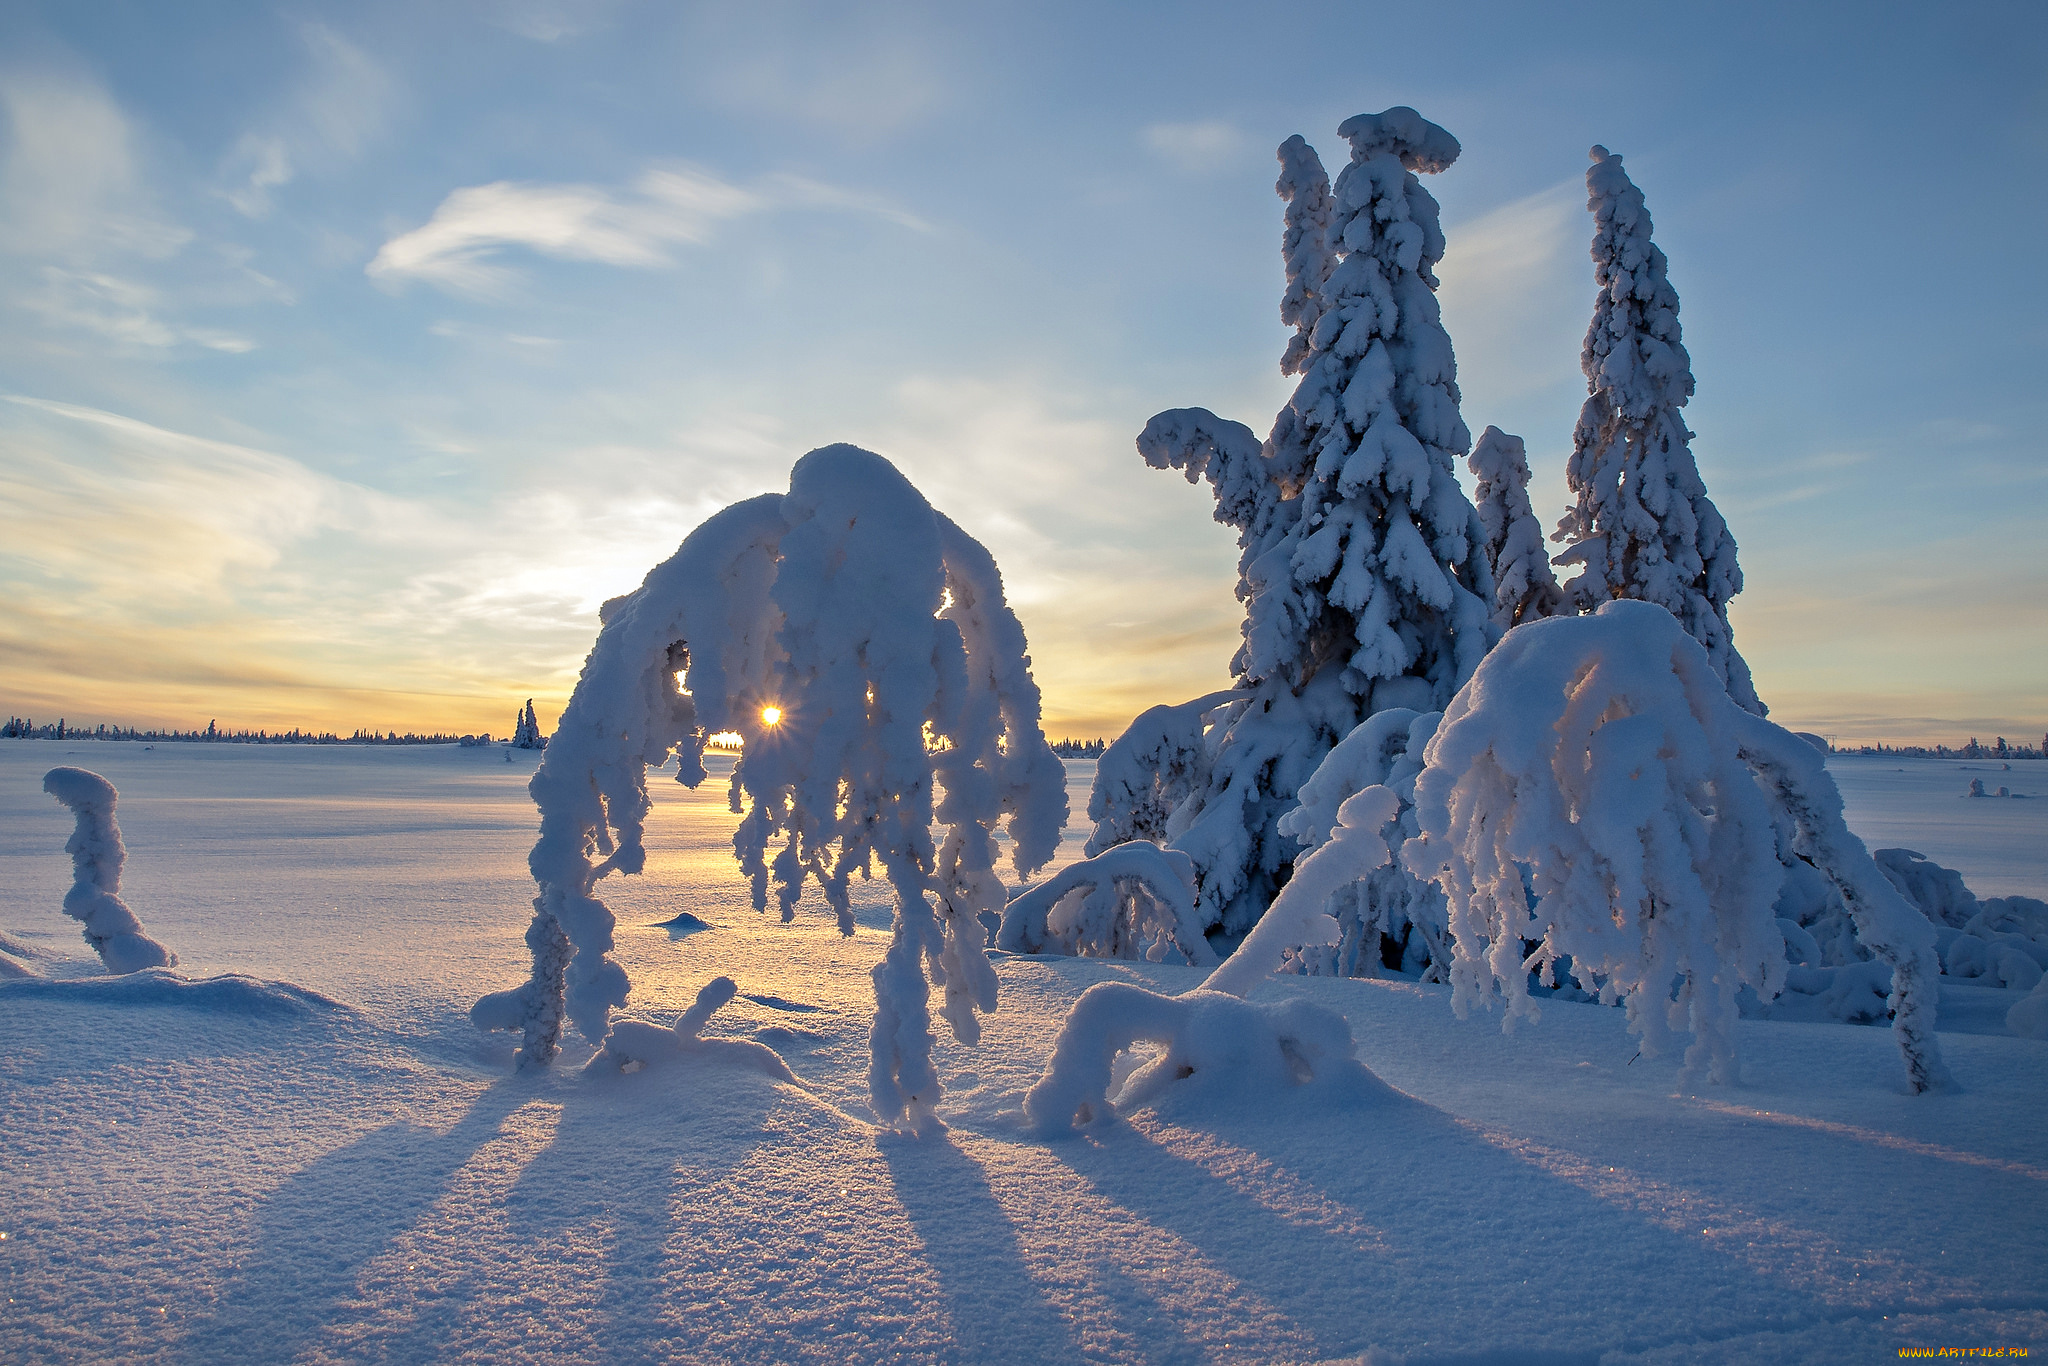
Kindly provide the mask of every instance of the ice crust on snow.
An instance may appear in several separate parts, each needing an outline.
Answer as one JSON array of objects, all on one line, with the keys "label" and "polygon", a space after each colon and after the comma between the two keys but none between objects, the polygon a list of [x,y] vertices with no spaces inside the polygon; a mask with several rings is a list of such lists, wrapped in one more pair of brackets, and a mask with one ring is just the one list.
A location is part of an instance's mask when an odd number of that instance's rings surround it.
[{"label": "ice crust on snow", "polygon": [[[898,896],[889,950],[876,969],[869,1091],[884,1123],[926,1128],[939,1093],[928,1000],[932,981],[944,989],[942,1012],[957,1039],[974,1042],[997,987],[982,944],[1008,897],[995,867],[997,828],[1007,831],[1014,870],[1025,876],[1051,859],[1066,815],[1065,770],[1044,739],[1024,637],[988,551],[935,509],[881,456],[843,444],[809,452],[792,468],[789,491],[736,504],[706,522],[632,594],[606,604],[598,639],[531,784],[543,827],[529,862],[541,891],[529,940],[535,967],[526,985],[479,1000],[471,1013],[481,1027],[522,1029],[522,1065],[554,1057],[564,1014],[601,1045],[629,985],[612,959],[614,918],[592,889],[607,872],[637,873],[645,866],[646,768],[677,755],[681,783],[702,782],[704,745],[712,733],[735,730],[744,742],[731,784],[735,850],[759,910],[773,893],[788,920],[806,883],[816,883],[846,934],[854,930],[848,883],[879,864]],[[935,847],[933,821],[947,828]]]},{"label": "ice crust on snow", "polygon": [[1438,881],[1450,901],[1453,1007],[1505,1005],[1504,1028],[1540,1013],[1528,990],[1532,970],[1548,986],[1562,966],[1605,1003],[1626,1002],[1631,1027],[1650,1056],[1669,1048],[1675,1030],[1691,1031],[1686,1070],[1733,1082],[1737,995],[1745,986],[1769,1003],[1787,982],[1786,945],[1772,913],[1787,857],[1803,859],[1829,880],[1848,908],[1861,941],[1890,973],[1889,1007],[1911,1090],[1924,1091],[1945,1078],[1933,1030],[1937,968],[1932,924],[1898,893],[1842,822],[1839,795],[1813,747],[1731,702],[1704,649],[1662,607],[1618,599],[1590,615],[1535,622],[1510,632],[1448,709],[1427,749],[1414,800],[1422,835],[1403,850],[1411,871]]},{"label": "ice crust on snow", "polygon": [[62,901],[65,913],[83,923],[83,936],[111,973],[126,974],[149,968],[176,966],[177,956],[145,934],[138,919],[118,895],[126,853],[115,815],[118,794],[112,784],[96,773],[73,767],[56,767],[44,774],[43,789],[76,815],[75,829],[64,849],[73,858],[74,882]]},{"label": "ice crust on snow", "polygon": [[[1239,595],[1247,610],[1232,673],[1244,700],[1207,745],[1208,781],[1177,809],[1171,844],[1194,857],[1200,881],[1198,909],[1212,939],[1225,948],[1248,933],[1294,864],[1297,845],[1277,830],[1301,786],[1335,743],[1369,716],[1388,707],[1441,710],[1498,636],[1491,620],[1494,592],[1477,515],[1457,482],[1453,460],[1471,445],[1460,411],[1452,346],[1440,320],[1433,269],[1445,250],[1436,204],[1416,176],[1448,168],[1459,152],[1455,139],[1405,106],[1345,122],[1352,157],[1329,190],[1327,232],[1318,242],[1324,179],[1312,149],[1296,137],[1282,147],[1278,191],[1289,202],[1281,247],[1289,279],[1282,314],[1298,328],[1282,364],[1301,379],[1265,441],[1203,409],[1175,409],[1152,418],[1137,441],[1146,462],[1213,485],[1217,519],[1239,531]],[[1105,782],[1144,791],[1114,766]],[[1135,821],[1111,832],[1130,839]]]},{"label": "ice crust on snow", "polygon": [[1767,710],[1755,693],[1748,666],[1734,646],[1726,606],[1744,586],[1735,541],[1705,488],[1689,446],[1692,436],[1680,414],[1696,387],[1678,321],[1679,299],[1668,280],[1666,255],[1652,242],[1652,223],[1641,192],[1622,169],[1622,158],[1596,145],[1587,174],[1588,207],[1596,222],[1592,250],[1598,294],[1581,355],[1589,393],[1575,431],[1566,477],[1575,502],[1559,524],[1554,539],[1567,543],[1555,562],[1583,566],[1563,590],[1578,610],[1590,612],[1609,599],[1630,598],[1655,603],[1669,610],[1704,647],[1716,674],[1739,705],[1761,717]]}]

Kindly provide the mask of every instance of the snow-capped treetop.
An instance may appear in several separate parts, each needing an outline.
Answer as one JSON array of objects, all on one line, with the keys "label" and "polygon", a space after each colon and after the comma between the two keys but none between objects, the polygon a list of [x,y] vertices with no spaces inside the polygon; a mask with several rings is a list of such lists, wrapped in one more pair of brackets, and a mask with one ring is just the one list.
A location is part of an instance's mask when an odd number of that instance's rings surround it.
[{"label": "snow-capped treetop", "polygon": [[1450,168],[1462,151],[1457,139],[1407,106],[1397,106],[1377,114],[1358,114],[1339,125],[1338,133],[1349,140],[1355,162],[1385,151],[1397,157],[1406,170],[1430,175]]},{"label": "snow-capped treetop", "polygon": [[1581,355],[1590,395],[1582,410],[1566,475],[1576,502],[1559,524],[1555,538],[1567,544],[1555,561],[1584,567],[1564,589],[1579,611],[1590,611],[1609,599],[1632,598],[1664,605],[1703,646],[1734,700],[1754,714],[1764,715],[1746,664],[1733,645],[1726,604],[1743,586],[1734,540],[1699,476],[1680,411],[1695,390],[1678,320],[1679,299],[1668,281],[1666,257],[1651,239],[1652,223],[1641,192],[1623,171],[1621,158],[1596,145],[1587,175],[1588,205],[1596,220],[1592,250],[1598,294]]},{"label": "snow-capped treetop", "polygon": [[1280,307],[1281,320],[1296,327],[1280,362],[1283,376],[1299,373],[1311,348],[1311,338],[1322,311],[1322,291],[1335,264],[1329,238],[1332,204],[1328,174],[1316,153],[1299,134],[1289,137],[1277,150],[1282,169],[1274,189],[1287,204],[1282,246],[1287,281]]},{"label": "snow-capped treetop", "polygon": [[1488,425],[1474,447],[1467,464],[1477,480],[1474,501],[1484,536],[1485,556],[1495,584],[1493,622],[1503,633],[1524,621],[1559,615],[1569,609],[1552,570],[1543,532],[1533,512],[1527,489],[1530,477],[1523,440]]}]

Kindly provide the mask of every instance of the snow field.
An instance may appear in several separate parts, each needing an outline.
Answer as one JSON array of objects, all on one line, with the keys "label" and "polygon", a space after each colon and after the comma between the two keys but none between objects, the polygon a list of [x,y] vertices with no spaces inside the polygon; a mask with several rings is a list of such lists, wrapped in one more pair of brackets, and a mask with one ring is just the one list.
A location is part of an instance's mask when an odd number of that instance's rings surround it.
[{"label": "snow field", "polygon": [[[1958,1092],[1906,1097],[1887,1030],[1737,1020],[1743,1084],[1676,1094],[1677,1060],[1636,1059],[1622,1012],[1556,1000],[1538,1025],[1503,1037],[1495,1014],[1457,1022],[1444,987],[1328,978],[1273,979],[1256,1000],[1300,999],[1345,1016],[1363,1062],[1386,1083],[1299,1104],[1170,1087],[1127,1122],[1048,1144],[1028,1137],[1020,1106],[1069,1007],[1096,981],[1181,993],[1202,974],[1169,964],[997,956],[1002,995],[978,1048],[938,1041],[947,1133],[919,1141],[879,1135],[864,1100],[870,968],[886,944],[887,885],[855,883],[856,937],[808,900],[788,927],[746,908],[719,771],[695,793],[652,773],[647,873],[606,882],[634,995],[623,1014],[670,1024],[714,976],[738,983],[704,1034],[774,1045],[799,1082],[682,1059],[635,1076],[582,1077],[580,1041],[541,1076],[512,1076],[512,1040],[473,1032],[466,1004],[523,962],[533,810],[522,788],[536,756],[492,750],[328,750],[16,743],[0,747],[0,933],[35,949],[50,981],[0,984],[7,1193],[0,1203],[0,1359],[27,1361],[934,1361],[1459,1361],[1832,1361],[1892,1358],[1898,1345],[2048,1343],[2048,1048],[2008,1036],[1944,1034]],[[261,986],[177,987],[178,976],[106,979],[62,911],[70,817],[38,788],[59,762],[95,768],[120,788],[128,895],[193,980],[233,971],[322,992],[334,1005]],[[653,926],[682,910],[713,927],[677,938]],[[1944,1000],[1969,992],[2009,1005],[2019,993],[1945,983]],[[1070,792],[1085,793],[1093,765],[1070,761]],[[1077,823],[1059,862],[1080,856]]]}]

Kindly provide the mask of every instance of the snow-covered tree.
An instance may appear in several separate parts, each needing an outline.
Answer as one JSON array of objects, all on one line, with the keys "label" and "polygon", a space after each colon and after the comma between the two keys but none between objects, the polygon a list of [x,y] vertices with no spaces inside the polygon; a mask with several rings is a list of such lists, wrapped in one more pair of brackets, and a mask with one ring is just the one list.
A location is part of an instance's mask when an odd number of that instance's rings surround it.
[{"label": "snow-covered tree", "polygon": [[1005,909],[996,944],[1005,951],[1031,953],[1059,952],[1079,956],[1138,958],[1162,962],[1170,951],[1192,966],[1211,966],[1218,960],[1194,917],[1195,876],[1192,861],[1186,854],[1137,838],[1070,865],[1018,895]]},{"label": "snow-covered tree", "polygon": [[514,732],[511,742],[513,748],[532,750],[544,749],[548,740],[540,728],[532,699],[528,699],[523,709],[516,714]]},{"label": "snow-covered tree", "polygon": [[1704,648],[1658,606],[1618,599],[1589,615],[1532,622],[1504,639],[1452,702],[1427,748],[1414,799],[1421,834],[1402,851],[1411,872],[1439,881],[1449,900],[1454,1008],[1505,1003],[1507,1026],[1538,1015],[1529,976],[1552,986],[1563,971],[1607,1003],[1626,1001],[1630,1025],[1653,1056],[1682,1028],[1693,1033],[1686,1069],[1733,1081],[1737,994],[1746,986],[1770,1002],[1786,984],[1787,945],[1773,912],[1788,854],[1804,860],[1834,885],[1876,961],[1889,968],[1893,1027],[1914,1091],[1944,1077],[1934,1030],[1937,967],[1933,924],[1899,894],[1842,821],[1840,796],[1813,746],[1733,703]]},{"label": "snow-covered tree", "polygon": [[[933,1065],[926,964],[945,991],[944,1013],[956,1037],[972,1043],[997,986],[982,945],[1007,896],[995,866],[995,830],[1006,823],[1015,871],[1025,875],[1051,859],[1066,815],[1063,767],[1045,742],[1023,634],[987,550],[927,503],[884,458],[845,444],[815,450],[795,464],[788,492],[737,503],[700,526],[634,593],[605,604],[598,639],[531,784],[542,822],[530,863],[541,893],[528,937],[535,964],[527,984],[480,1000],[471,1014],[482,1027],[523,1030],[522,1065],[553,1059],[565,1015],[600,1044],[630,985],[611,958],[613,918],[593,889],[607,872],[637,873],[645,864],[646,768],[678,755],[680,782],[701,783],[708,736],[733,730],[744,740],[732,782],[736,852],[761,909],[772,886],[784,920],[791,918],[805,883],[815,880],[846,934],[853,929],[849,879],[879,863],[898,896],[891,946],[873,974],[878,1008],[871,1037],[870,1094],[884,1123],[924,1127],[940,1091]],[[932,842],[934,820],[948,827],[942,844]]]},{"label": "snow-covered tree", "polygon": [[1566,474],[1574,502],[1553,537],[1567,545],[1555,561],[1583,567],[1564,589],[1578,611],[1591,611],[1610,599],[1637,599],[1663,605],[1700,642],[1731,696],[1748,711],[1764,716],[1746,663],[1733,644],[1727,604],[1744,586],[1735,541],[1704,487],[1680,412],[1695,390],[1678,319],[1679,300],[1667,277],[1667,258],[1651,239],[1652,223],[1641,192],[1623,171],[1621,158],[1596,145],[1587,175],[1588,205],[1596,220],[1592,250],[1598,294],[1581,355],[1590,395],[1582,409]]},{"label": "snow-covered tree", "polygon": [[1210,745],[1220,731],[1217,717],[1243,698],[1234,691],[1221,691],[1178,704],[1164,704],[1147,709],[1099,757],[1088,813],[1094,825],[1084,853],[1092,857],[1131,840],[1167,843],[1178,831],[1174,815],[1187,807],[1190,798],[1207,791],[1210,775]]},{"label": "snow-covered tree", "polygon": [[1526,621],[1560,615],[1570,610],[1552,569],[1541,525],[1535,517],[1527,490],[1530,478],[1523,440],[1488,425],[1473,448],[1467,464],[1477,480],[1474,501],[1484,536],[1484,555],[1494,583],[1493,622],[1503,633]]},{"label": "snow-covered tree", "polygon": [[1372,713],[1391,707],[1440,710],[1499,636],[1491,621],[1493,590],[1477,515],[1456,481],[1454,457],[1467,451],[1451,343],[1441,324],[1433,268],[1445,249],[1436,204],[1417,176],[1446,169],[1460,152],[1455,139],[1408,108],[1346,120],[1351,159],[1329,193],[1327,234],[1317,239],[1323,181],[1312,150],[1295,138],[1282,147],[1279,192],[1290,201],[1282,249],[1288,272],[1287,321],[1314,320],[1303,348],[1290,347],[1283,364],[1302,378],[1263,445],[1246,428],[1198,408],[1155,416],[1137,442],[1147,463],[1212,483],[1218,520],[1239,530],[1243,641],[1232,667],[1243,700],[1212,745],[1207,782],[1179,816],[1171,844],[1194,857],[1200,880],[1199,911],[1213,938],[1228,946],[1248,932],[1285,880],[1299,847],[1276,829],[1304,781],[1334,744]]},{"label": "snow-covered tree", "polygon": [[117,791],[110,782],[98,774],[75,767],[57,767],[44,774],[43,789],[75,814],[75,830],[64,848],[74,859],[74,882],[62,901],[64,912],[83,923],[83,936],[111,973],[126,974],[153,967],[176,966],[177,957],[144,933],[142,925],[119,895],[125,850],[116,819]]}]

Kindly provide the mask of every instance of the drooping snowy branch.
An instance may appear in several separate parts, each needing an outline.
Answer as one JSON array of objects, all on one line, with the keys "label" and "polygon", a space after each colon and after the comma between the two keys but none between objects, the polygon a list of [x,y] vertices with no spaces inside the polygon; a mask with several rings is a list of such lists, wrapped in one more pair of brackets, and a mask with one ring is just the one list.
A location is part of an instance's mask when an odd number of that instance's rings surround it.
[{"label": "drooping snowy branch", "polygon": [[[980,1012],[994,1008],[995,981],[981,946],[1006,893],[994,870],[994,831],[1006,823],[1015,870],[1024,875],[1050,859],[1065,818],[1064,770],[1044,740],[1022,633],[988,552],[930,506],[885,459],[849,445],[814,450],[793,468],[789,492],[734,505],[701,527],[635,593],[607,604],[601,634],[532,784],[543,828],[531,862],[544,894],[536,901],[534,977],[522,988],[480,1001],[473,1014],[486,1027],[525,1027],[523,1059],[545,1063],[557,1048],[562,1006],[591,1040],[601,1043],[628,984],[609,958],[613,920],[591,889],[607,871],[638,872],[644,863],[645,769],[678,752],[680,782],[701,783],[707,735],[736,730],[744,744],[732,781],[736,851],[760,909],[772,890],[787,920],[808,881],[816,883],[847,934],[852,931],[849,879],[880,863],[898,896],[891,947],[877,968],[870,1090],[883,1122],[924,1126],[937,1099],[925,963],[946,991],[944,1013],[958,1038],[974,1040]],[[949,826],[942,846],[931,839],[934,818]]]},{"label": "drooping snowy branch", "polygon": [[64,848],[74,861],[74,881],[63,899],[64,912],[83,923],[83,936],[111,973],[126,974],[152,967],[176,966],[176,956],[144,933],[142,925],[119,895],[126,853],[116,819],[117,789],[97,773],[74,767],[56,767],[44,774],[43,789],[76,816],[74,831]]},{"label": "drooping snowy branch", "polygon": [[1194,916],[1195,877],[1192,860],[1184,853],[1141,839],[1123,843],[1069,866],[1018,895],[1006,908],[996,943],[1006,951],[1163,960],[1170,949],[1193,966],[1212,966],[1217,960]]},{"label": "drooping snowy branch", "polygon": [[1782,881],[1781,826],[1855,905],[1877,951],[1892,955],[1898,1004],[1895,1026],[1916,1090],[1940,1075],[1931,1029],[1931,925],[1903,902],[1840,821],[1840,800],[1810,745],[1734,705],[1699,644],[1661,607],[1621,599],[1590,615],[1533,622],[1504,639],[1450,706],[1427,750],[1414,801],[1421,833],[1403,852],[1411,871],[1438,880],[1449,898],[1455,1009],[1505,1002],[1507,1026],[1539,1014],[1528,988],[1532,971],[1548,985],[1564,970],[1608,1004],[1623,1000],[1646,1053],[1662,1052],[1678,1028],[1693,1033],[1686,1069],[1733,1081],[1736,995],[1745,985],[1769,1002],[1786,983],[1785,941],[1772,910]]},{"label": "drooping snowy branch", "polygon": [[1494,582],[1493,622],[1503,633],[1524,622],[1559,615],[1570,610],[1552,569],[1541,525],[1535,517],[1527,490],[1530,478],[1523,440],[1488,425],[1475,446],[1467,462],[1477,481],[1474,501],[1484,536],[1484,554]]},{"label": "drooping snowy branch", "polygon": [[[1317,313],[1304,350],[1287,355],[1301,382],[1262,446],[1253,449],[1248,430],[1196,408],[1159,414],[1138,440],[1147,463],[1209,478],[1217,493],[1217,519],[1240,530],[1240,597],[1247,604],[1242,643],[1231,668],[1245,701],[1215,745],[1207,786],[1188,807],[1171,842],[1194,857],[1200,880],[1199,911],[1213,938],[1226,946],[1247,933],[1288,875],[1299,846],[1276,829],[1303,782],[1336,742],[1371,714],[1392,707],[1440,710],[1499,636],[1491,621],[1494,592],[1477,515],[1456,481],[1454,461],[1471,441],[1459,414],[1453,350],[1441,323],[1433,268],[1445,249],[1436,204],[1417,177],[1447,168],[1459,154],[1456,139],[1407,108],[1347,120],[1351,159],[1332,188],[1324,257],[1315,250],[1316,184],[1307,144],[1282,148],[1289,226],[1283,241],[1291,285],[1286,308],[1298,320],[1313,298]],[[1329,267],[1313,296],[1306,284]]]},{"label": "drooping snowy branch", "polygon": [[1733,644],[1727,604],[1743,587],[1734,538],[1704,489],[1681,412],[1695,388],[1678,320],[1679,299],[1668,281],[1666,257],[1651,239],[1652,224],[1641,192],[1623,171],[1621,158],[1596,145],[1587,175],[1588,207],[1596,219],[1592,251],[1598,295],[1581,356],[1590,396],[1582,409],[1566,474],[1575,503],[1560,522],[1554,539],[1567,543],[1555,562],[1584,566],[1564,590],[1579,610],[1589,612],[1610,599],[1635,598],[1664,606],[1702,645],[1731,696],[1748,711],[1764,716],[1746,664]]}]

